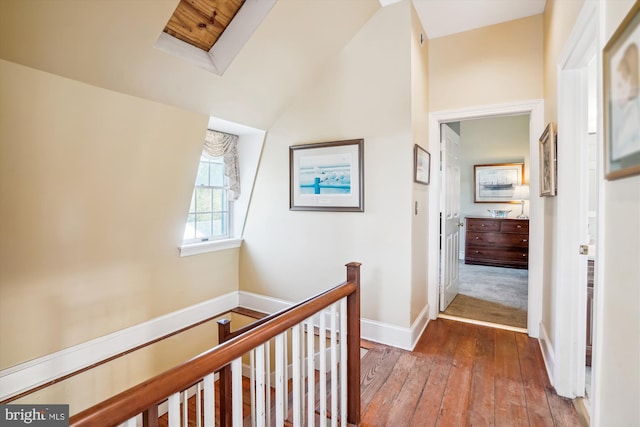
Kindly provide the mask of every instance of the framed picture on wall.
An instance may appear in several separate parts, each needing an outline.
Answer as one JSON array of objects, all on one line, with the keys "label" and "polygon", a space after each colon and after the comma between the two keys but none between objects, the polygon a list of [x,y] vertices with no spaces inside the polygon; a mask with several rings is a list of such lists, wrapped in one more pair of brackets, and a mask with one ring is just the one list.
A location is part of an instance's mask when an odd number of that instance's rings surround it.
[{"label": "framed picture on wall", "polygon": [[474,187],[475,185],[474,200],[475,203],[519,203],[521,202],[513,200],[514,191],[516,186],[522,185],[524,177],[524,163],[503,163],[501,164],[492,164],[474,165]]},{"label": "framed picture on wall", "polygon": [[539,140],[540,170],[540,196],[555,196],[557,192],[557,139],[553,123],[549,123],[546,127]]},{"label": "framed picture on wall", "polygon": [[418,145],[416,144],[414,147],[414,182],[422,184],[428,185],[430,181],[430,153]]},{"label": "framed picture on wall", "polygon": [[622,22],[603,50],[603,83],[605,158],[605,177],[609,180],[640,174],[640,3],[636,2],[629,13]]},{"label": "framed picture on wall", "polygon": [[290,210],[323,211],[337,211],[364,212],[364,157],[363,153],[364,139],[348,140],[290,146]]}]

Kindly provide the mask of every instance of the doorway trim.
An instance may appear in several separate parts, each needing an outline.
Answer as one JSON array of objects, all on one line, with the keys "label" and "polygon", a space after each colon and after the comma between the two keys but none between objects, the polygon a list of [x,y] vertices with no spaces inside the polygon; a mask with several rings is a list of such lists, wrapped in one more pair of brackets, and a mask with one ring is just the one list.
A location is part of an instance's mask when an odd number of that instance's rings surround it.
[{"label": "doorway trim", "polygon": [[[429,114],[429,149],[434,155],[438,173],[432,173],[432,183],[429,187],[429,198],[432,202],[429,206],[429,235],[439,237],[429,239],[428,256],[429,269],[428,276],[428,296],[430,311],[429,316],[432,320],[438,317],[438,310],[440,235],[440,212],[441,180],[440,159],[441,155],[440,138],[440,127],[442,123],[501,116],[529,114],[530,120],[529,132],[530,150],[530,185],[531,195],[539,194],[539,166],[538,139],[544,129],[544,100],[538,99],[528,101],[472,107],[461,109],[437,111]],[[544,206],[541,198],[531,197],[529,207],[530,219],[528,310],[527,328],[529,336],[538,338],[542,311],[543,234],[544,226]]]},{"label": "doorway trim", "polygon": [[[559,131],[565,136],[563,145],[558,145],[558,164],[563,163],[564,167],[558,169],[558,181],[562,183],[564,190],[558,193],[555,220],[556,240],[554,244],[558,262],[553,274],[551,292],[553,304],[553,325],[544,325],[553,328],[554,341],[551,345],[554,351],[554,365],[547,368],[552,371],[551,380],[559,395],[571,398],[584,396],[585,384],[586,306],[587,297],[586,280],[587,275],[585,255],[579,255],[579,245],[588,243],[581,231],[586,230],[586,207],[584,201],[586,197],[586,140],[588,133],[588,69],[591,59],[596,58],[596,70],[601,70],[601,56],[598,51],[598,2],[585,2],[558,60],[558,115]],[[598,147],[596,151],[601,155],[602,151],[601,119],[597,127]],[[602,170],[598,170],[597,182],[602,185]],[[596,346],[594,342],[592,360],[596,358]],[[597,217],[601,213],[599,196]],[[601,240],[598,235],[596,245],[600,246]],[[598,168],[601,169],[602,162],[598,160]],[[602,80],[599,74],[595,81]],[[597,104],[601,108],[599,98]]]}]

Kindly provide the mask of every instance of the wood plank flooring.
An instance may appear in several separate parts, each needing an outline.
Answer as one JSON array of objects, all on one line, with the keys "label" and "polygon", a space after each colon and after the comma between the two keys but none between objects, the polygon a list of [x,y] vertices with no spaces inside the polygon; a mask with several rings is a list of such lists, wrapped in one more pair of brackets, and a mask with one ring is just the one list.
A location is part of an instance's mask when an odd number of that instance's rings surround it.
[{"label": "wood plank flooring", "polygon": [[[559,397],[550,385],[537,341],[524,334],[445,319],[438,319],[430,322],[413,352],[365,342],[362,347],[368,349],[361,362],[361,389],[362,427],[495,426],[559,426],[581,426],[580,420],[571,400]],[[244,413],[247,417],[251,410],[247,405],[250,400],[248,379],[243,379]],[[192,397],[189,403],[189,426],[195,426],[195,403]],[[167,426],[166,414],[159,421],[159,427]],[[249,418],[245,418],[245,425],[250,425]],[[288,421],[293,418],[289,412]]]},{"label": "wood plank flooring", "polygon": [[382,346],[371,348],[362,360],[362,426],[536,426],[580,426],[579,417],[570,400],[559,397],[549,383],[537,342],[524,334],[443,319],[432,320],[413,352]]}]

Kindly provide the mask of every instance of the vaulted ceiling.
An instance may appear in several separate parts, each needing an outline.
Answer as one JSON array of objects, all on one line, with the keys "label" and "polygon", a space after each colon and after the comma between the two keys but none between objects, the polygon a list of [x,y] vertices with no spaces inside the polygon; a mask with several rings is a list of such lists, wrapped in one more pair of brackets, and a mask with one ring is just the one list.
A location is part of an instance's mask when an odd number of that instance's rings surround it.
[{"label": "vaulted ceiling", "polygon": [[[200,49],[206,49],[244,0],[157,0],[151,2],[140,0],[117,1],[99,0],[86,1],[68,0],[1,0],[0,7],[0,58],[93,85],[267,130],[305,85],[311,84],[319,69],[338,54],[381,7],[380,2],[368,0],[278,0],[232,62],[224,76],[219,76],[154,48],[162,32],[183,33],[184,38],[191,38],[194,32],[201,32],[195,39],[205,42]],[[437,9],[432,8],[439,2],[456,3],[460,9],[446,18],[453,22],[464,14],[463,4],[490,1],[515,3],[544,1],[537,0],[413,0],[423,19],[435,19]]]}]

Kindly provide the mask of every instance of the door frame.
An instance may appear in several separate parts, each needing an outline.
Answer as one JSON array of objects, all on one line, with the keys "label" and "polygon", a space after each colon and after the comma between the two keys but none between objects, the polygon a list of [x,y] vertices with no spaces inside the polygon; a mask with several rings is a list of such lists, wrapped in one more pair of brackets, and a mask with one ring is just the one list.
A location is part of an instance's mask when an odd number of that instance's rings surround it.
[{"label": "door frame", "polygon": [[[429,189],[429,200],[438,202],[429,204],[429,235],[439,237],[429,239],[428,254],[429,271],[428,278],[429,319],[437,319],[439,311],[439,299],[440,225],[441,168],[440,127],[442,123],[501,116],[529,114],[530,120],[529,132],[530,150],[530,191],[532,195],[539,194],[539,163],[538,140],[544,129],[544,100],[537,99],[527,101],[440,111],[429,113],[429,149],[434,155],[434,170],[439,173],[432,173],[432,182]],[[543,198],[531,197],[529,201],[530,224],[528,314],[527,327],[529,336],[538,338],[542,312],[543,234],[545,217]]]},{"label": "door frame", "polygon": [[[588,132],[588,83],[589,63],[595,56],[597,73],[596,82],[601,82],[601,71],[602,57],[598,50],[599,15],[597,2],[585,2],[558,60],[558,116],[559,130],[565,137],[562,144],[558,144],[558,179],[564,189],[558,192],[556,208],[556,257],[558,261],[553,273],[552,296],[554,321],[552,325],[554,340],[551,344],[553,351],[553,365],[547,368],[552,371],[551,380],[559,395],[572,398],[584,396],[585,383],[586,309],[587,296],[585,258],[579,254],[579,245],[587,243],[582,232],[586,229],[585,204],[587,188],[584,184],[586,177],[586,140]],[[597,91],[598,96],[597,153],[603,155],[600,86]],[[602,162],[598,158],[598,197],[597,218],[601,217],[602,185],[603,179]],[[601,248],[602,229],[598,230],[596,247]],[[594,332],[592,360],[596,359],[596,336]],[[593,379],[596,373],[596,364],[592,362]],[[594,311],[594,322],[597,326],[597,307]],[[572,168],[571,160],[581,167]],[[595,381],[592,389],[595,395]]]}]

